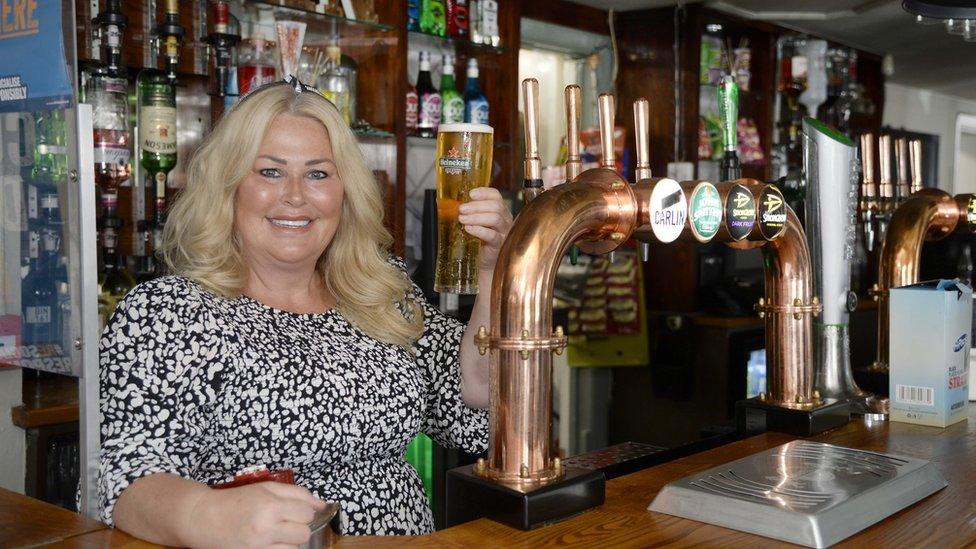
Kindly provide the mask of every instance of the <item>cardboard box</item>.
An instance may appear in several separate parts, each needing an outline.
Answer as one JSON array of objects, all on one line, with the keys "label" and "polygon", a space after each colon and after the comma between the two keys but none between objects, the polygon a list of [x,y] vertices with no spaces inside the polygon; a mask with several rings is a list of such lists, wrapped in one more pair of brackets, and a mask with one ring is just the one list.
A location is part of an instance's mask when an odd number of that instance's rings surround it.
[{"label": "cardboard box", "polygon": [[944,427],[966,419],[968,402],[968,375],[972,318],[972,289],[958,280],[937,280],[896,288],[890,291],[889,355],[890,369],[890,420],[939,427]]}]

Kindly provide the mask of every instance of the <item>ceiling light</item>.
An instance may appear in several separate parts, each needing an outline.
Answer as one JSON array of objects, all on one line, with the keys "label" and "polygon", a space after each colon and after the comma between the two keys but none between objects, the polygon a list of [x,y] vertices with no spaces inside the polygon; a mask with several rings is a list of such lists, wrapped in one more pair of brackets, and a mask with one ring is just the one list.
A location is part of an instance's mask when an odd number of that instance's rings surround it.
[{"label": "ceiling light", "polygon": [[927,25],[934,24],[943,24],[949,34],[962,36],[965,41],[976,42],[976,6],[973,2],[964,0],[903,0],[902,6],[904,10],[914,15],[918,23]]}]

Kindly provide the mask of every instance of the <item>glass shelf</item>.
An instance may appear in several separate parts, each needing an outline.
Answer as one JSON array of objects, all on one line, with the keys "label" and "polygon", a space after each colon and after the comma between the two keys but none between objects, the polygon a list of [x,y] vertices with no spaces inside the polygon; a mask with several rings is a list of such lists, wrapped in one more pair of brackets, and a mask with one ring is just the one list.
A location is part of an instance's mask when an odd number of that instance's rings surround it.
[{"label": "glass shelf", "polygon": [[361,140],[386,140],[395,138],[395,134],[393,133],[381,130],[354,130],[353,131],[357,138]]},{"label": "glass shelf", "polygon": [[355,19],[324,13],[320,13],[267,0],[256,0],[252,3],[260,8],[273,9],[276,15],[281,14],[286,14],[291,17],[308,22],[312,21],[323,22],[332,22],[345,27],[359,28],[365,30],[370,30],[386,32],[395,30],[396,26],[373,22]]},{"label": "glass shelf", "polygon": [[504,53],[508,49],[502,46],[497,47],[489,45],[474,42],[470,40],[461,38],[446,37],[417,31],[410,31],[408,33],[410,40],[418,43],[423,47],[431,48],[435,46],[440,46],[447,44],[455,45],[456,47],[467,48],[498,54]]}]

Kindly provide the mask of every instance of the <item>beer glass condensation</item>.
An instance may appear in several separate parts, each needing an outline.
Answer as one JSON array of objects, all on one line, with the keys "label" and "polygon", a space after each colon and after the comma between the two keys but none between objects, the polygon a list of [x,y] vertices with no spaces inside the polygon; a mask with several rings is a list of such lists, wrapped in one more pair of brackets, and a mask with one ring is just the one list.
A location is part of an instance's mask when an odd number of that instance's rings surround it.
[{"label": "beer glass condensation", "polygon": [[458,219],[460,205],[469,201],[469,191],[474,188],[489,186],[492,163],[493,139],[493,127],[480,124],[441,124],[438,130],[435,160],[437,192],[438,228],[438,249],[434,290],[443,293],[478,294],[478,271],[480,243],[478,238],[467,233]]}]

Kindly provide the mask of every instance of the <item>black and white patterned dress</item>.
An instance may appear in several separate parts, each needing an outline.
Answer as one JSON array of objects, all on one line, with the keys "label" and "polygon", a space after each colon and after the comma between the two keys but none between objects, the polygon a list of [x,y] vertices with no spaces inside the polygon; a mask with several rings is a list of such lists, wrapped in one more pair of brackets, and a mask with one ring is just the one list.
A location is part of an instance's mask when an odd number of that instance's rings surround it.
[{"label": "black and white patterned dress", "polygon": [[320,314],[297,314],[274,309],[245,296],[232,300],[223,298],[184,278],[169,276],[139,285],[122,299],[100,342],[101,432],[102,446],[99,494],[102,519],[111,524],[114,505],[121,492],[137,478],[164,471],[209,484],[226,480],[245,467],[293,468],[297,482],[321,498],[340,503],[340,531],[345,534],[418,534],[433,531],[432,517],[418,472],[405,461],[405,447],[417,432],[425,432],[441,444],[480,454],[487,445],[487,411],[468,408],[460,397],[459,344],[465,327],[426,304],[415,285],[412,296],[423,305],[425,329],[413,356],[398,346],[371,339],[334,309]]}]

